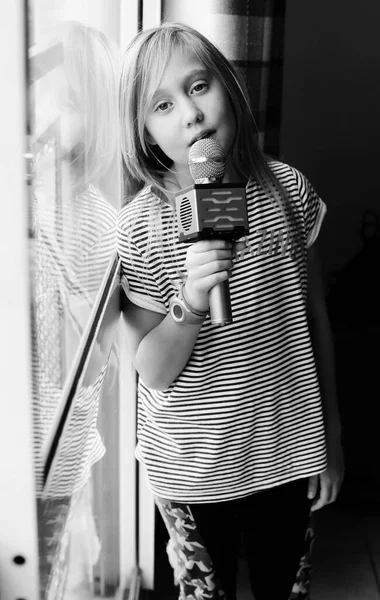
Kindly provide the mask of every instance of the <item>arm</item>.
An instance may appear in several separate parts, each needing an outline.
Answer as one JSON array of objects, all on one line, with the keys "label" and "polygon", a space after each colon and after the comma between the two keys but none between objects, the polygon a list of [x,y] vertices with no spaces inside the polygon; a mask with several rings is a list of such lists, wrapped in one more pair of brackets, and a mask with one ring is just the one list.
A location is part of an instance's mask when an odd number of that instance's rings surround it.
[{"label": "arm", "polygon": [[162,390],[167,389],[184,368],[191,354],[200,329],[201,325],[179,325],[171,317],[169,313],[167,316],[136,306],[129,301],[123,312],[127,327],[128,338],[134,366],[145,385],[151,389]]},{"label": "arm", "polygon": [[[313,510],[316,510],[336,499],[343,479],[344,463],[340,437],[341,437],[341,427],[337,399],[335,376],[335,365],[332,335],[327,312],[322,279],[315,244],[308,251],[308,294],[307,307],[309,327],[315,359],[322,399],[326,436],[328,464],[326,471],[319,476],[310,478],[309,491],[309,497],[314,498]],[[316,498],[319,485],[319,497]]]},{"label": "arm", "polygon": [[[202,325],[184,324],[175,323],[170,314],[165,316],[146,309],[141,308],[129,302],[125,308],[124,315],[126,321],[131,352],[134,365],[142,380],[147,387],[159,390],[167,389],[186,366]],[[232,249],[222,240],[199,241],[188,248],[186,266],[188,275],[185,290],[187,299],[191,306],[199,310],[205,310],[209,307],[208,292],[214,285],[228,278],[228,270],[232,267],[231,256]]]}]

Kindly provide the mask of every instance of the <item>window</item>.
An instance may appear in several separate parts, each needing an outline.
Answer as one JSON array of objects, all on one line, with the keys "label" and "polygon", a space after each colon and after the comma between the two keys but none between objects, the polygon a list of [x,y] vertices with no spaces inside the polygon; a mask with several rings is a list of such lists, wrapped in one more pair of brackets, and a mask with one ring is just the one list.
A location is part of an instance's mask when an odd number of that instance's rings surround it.
[{"label": "window", "polygon": [[[108,1],[30,0],[28,18],[28,133],[33,166],[29,197],[32,286],[32,376],[34,449],[36,472],[41,597],[45,599],[114,597],[124,589],[131,577],[125,570],[126,563],[134,567],[134,511],[127,515],[122,503],[134,505],[133,429],[134,406],[122,421],[119,383],[120,351],[119,339],[120,301],[118,285],[118,261],[116,253],[116,219],[120,201],[120,190],[117,94],[120,60],[120,16],[129,17],[119,2]],[[122,481],[120,451],[125,434],[130,438],[129,490]],[[127,521],[132,540],[124,539]],[[133,405],[133,383],[129,391]],[[132,553],[125,560],[126,548]]]}]

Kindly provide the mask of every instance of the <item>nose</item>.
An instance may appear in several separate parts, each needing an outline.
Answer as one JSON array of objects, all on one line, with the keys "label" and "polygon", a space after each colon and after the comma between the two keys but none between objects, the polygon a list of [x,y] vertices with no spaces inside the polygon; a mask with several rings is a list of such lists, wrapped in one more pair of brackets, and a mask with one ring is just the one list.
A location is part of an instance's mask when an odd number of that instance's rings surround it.
[{"label": "nose", "polygon": [[183,115],[182,113],[183,126],[186,128],[190,127],[195,124],[200,122],[203,120],[204,116],[202,111],[196,102],[196,101],[190,98],[186,98],[183,103]]}]

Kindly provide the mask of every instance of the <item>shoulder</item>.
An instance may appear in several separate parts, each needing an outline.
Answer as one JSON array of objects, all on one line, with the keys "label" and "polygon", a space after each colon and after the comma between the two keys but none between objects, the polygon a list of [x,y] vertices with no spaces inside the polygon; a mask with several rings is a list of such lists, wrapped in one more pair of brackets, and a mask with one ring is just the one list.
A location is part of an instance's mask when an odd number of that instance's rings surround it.
[{"label": "shoulder", "polygon": [[120,209],[118,217],[118,227],[119,235],[125,234],[131,236],[136,237],[144,236],[151,228],[160,212],[161,200],[154,192],[150,185],[139,192],[134,198],[129,201]]},{"label": "shoulder", "polygon": [[128,241],[129,244],[133,243],[139,250],[142,254],[151,253],[152,249],[162,249],[163,236],[165,231],[165,236],[173,233],[171,225],[173,220],[174,213],[172,207],[167,203],[153,190],[150,185],[142,190],[119,211],[117,226],[118,238],[121,243]]},{"label": "shoulder", "polygon": [[268,163],[270,168],[286,191],[289,198],[297,204],[301,204],[303,211],[313,213],[320,208],[320,206],[324,204],[309,180],[301,171],[290,165],[279,161],[273,160]]},{"label": "shoulder", "polygon": [[[309,182],[302,172],[294,167],[284,162],[273,159],[269,159],[267,164],[272,173],[277,181],[279,182],[286,192],[288,199],[296,202],[305,201],[312,188]],[[255,179],[250,179],[247,188],[247,193],[264,193],[261,187],[255,184]]]},{"label": "shoulder", "polygon": [[291,195],[296,194],[302,196],[310,185],[310,183],[303,173],[294,167],[286,163],[276,160],[269,160],[268,165],[277,178]]},{"label": "shoulder", "polygon": [[294,205],[298,205],[299,209],[298,213],[301,217],[304,224],[307,242],[306,243],[307,249],[311,246],[318,235],[327,209],[325,204],[319,196],[306,176],[297,169],[289,165],[278,161],[274,161],[269,164],[278,179],[286,190]]},{"label": "shoulder", "polygon": [[114,225],[116,220],[117,210],[109,200],[102,194],[98,188],[91,184],[79,197],[82,207],[84,207],[88,214],[88,218],[90,221],[101,217],[104,229],[108,225]]},{"label": "shoulder", "polygon": [[152,190],[151,186],[147,186],[140,191],[136,196],[126,202],[119,212],[118,219],[119,225],[127,227],[130,222],[135,218],[143,219],[148,217],[150,211],[153,204],[157,197]]}]

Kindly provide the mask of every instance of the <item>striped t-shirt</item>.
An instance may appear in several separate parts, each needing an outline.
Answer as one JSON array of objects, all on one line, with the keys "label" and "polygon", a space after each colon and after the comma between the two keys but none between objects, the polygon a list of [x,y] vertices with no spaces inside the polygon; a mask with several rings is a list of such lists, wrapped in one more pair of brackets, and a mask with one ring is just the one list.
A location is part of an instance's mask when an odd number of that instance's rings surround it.
[{"label": "striped t-shirt", "polygon": [[43,490],[44,450],[56,423],[56,416],[61,408],[64,386],[82,336],[109,264],[116,251],[116,230],[117,212],[94,185],[90,185],[78,196],[70,196],[60,204],[55,204],[37,188],[33,201],[32,219],[34,247],[33,267],[32,338],[32,398],[34,455],[37,495],[56,497],[69,496],[86,484],[94,463],[101,459],[106,451],[97,426],[101,389],[107,373],[108,357],[104,356],[104,363],[93,381],[78,390],[69,424],[61,441],[47,490]]},{"label": "striped t-shirt", "polygon": [[[255,181],[249,181],[246,190],[249,222],[248,251],[235,262],[230,283],[233,323],[224,327],[212,325],[208,317],[203,324],[187,365],[167,390],[152,391],[139,381],[137,458],[145,464],[151,489],[155,494],[174,501],[197,503],[230,500],[297,479],[319,473],[326,468],[325,437],[320,393],[306,315],[307,275],[307,249],[317,237],[326,208],[304,175],[284,163],[272,162],[270,166],[290,194],[301,225],[302,249],[294,256],[282,216],[273,202]],[[158,235],[152,240],[148,230],[152,219],[151,206],[159,202],[150,188],[146,188],[119,213],[118,240],[124,290],[130,300],[137,305],[164,314],[168,312],[170,298],[176,294],[181,273],[186,274],[184,266],[187,244],[178,242],[172,209],[164,203],[159,219]]]}]

